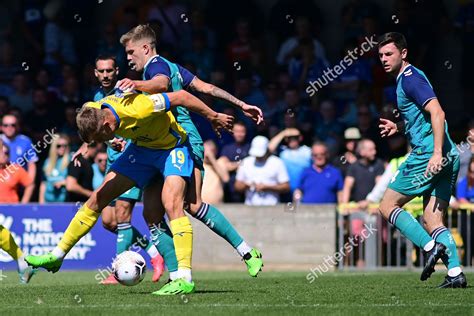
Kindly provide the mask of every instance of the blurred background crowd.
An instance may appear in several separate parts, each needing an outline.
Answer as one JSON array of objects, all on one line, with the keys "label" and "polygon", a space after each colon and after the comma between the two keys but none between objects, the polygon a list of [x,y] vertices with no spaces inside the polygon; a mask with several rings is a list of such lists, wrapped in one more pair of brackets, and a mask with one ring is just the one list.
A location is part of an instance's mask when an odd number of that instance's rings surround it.
[{"label": "blurred background crowd", "polygon": [[380,1],[352,0],[331,1],[289,0],[266,1],[246,0],[229,2],[216,0],[198,1],[154,0],[98,1],[21,0],[0,3],[0,110],[2,137],[6,145],[0,158],[0,202],[36,202],[84,201],[104,178],[107,155],[103,146],[91,148],[79,167],[70,163],[71,154],[80,146],[75,120],[76,109],[92,98],[99,85],[94,75],[95,57],[106,54],[115,56],[120,70],[119,78],[141,79],[140,74],[130,70],[119,37],[137,24],[148,23],[157,32],[158,54],[187,68],[199,77],[226,90],[247,103],[259,106],[263,111],[266,123],[256,126],[237,110],[218,100],[200,96],[207,104],[217,110],[235,115],[237,121],[233,134],[224,134],[219,139],[204,119],[195,115],[193,119],[205,141],[206,171],[203,193],[206,202],[242,202],[255,205],[294,201],[304,203],[377,202],[373,188],[384,173],[392,170],[408,152],[405,136],[399,135],[386,139],[380,138],[377,124],[379,116],[396,121],[400,119],[396,109],[395,80],[383,72],[376,48],[360,56],[340,75],[312,96],[305,91],[309,84],[323,77],[326,69],[340,63],[351,50],[387,31],[400,31],[408,38],[409,60],[428,75],[446,113],[451,134],[460,147],[462,162],[457,195],[459,201],[474,201],[474,131],[471,76],[474,71],[474,5],[473,1],[409,0]]}]

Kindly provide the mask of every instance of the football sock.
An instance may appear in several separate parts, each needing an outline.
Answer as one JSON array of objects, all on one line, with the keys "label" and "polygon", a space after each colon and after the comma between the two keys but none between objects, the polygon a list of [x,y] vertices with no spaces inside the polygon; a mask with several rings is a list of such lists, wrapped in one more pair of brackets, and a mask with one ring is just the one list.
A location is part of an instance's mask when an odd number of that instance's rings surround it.
[{"label": "football sock", "polygon": [[133,236],[133,230],[131,225],[128,221],[124,223],[118,223],[117,225],[117,229],[118,233],[116,243],[116,253],[119,254],[129,249],[132,244]]},{"label": "football sock", "polygon": [[253,249],[244,241],[242,241],[242,243],[238,245],[236,249],[237,251],[241,257],[245,257],[243,256],[248,253]]},{"label": "football sock", "polygon": [[177,271],[169,272],[169,278],[170,280],[174,280],[178,278],[178,271],[176,270]]},{"label": "football sock", "polygon": [[192,278],[191,269],[183,268],[179,267],[177,273],[176,278],[183,278],[189,282],[192,282]]},{"label": "football sock", "polygon": [[210,228],[214,232],[218,235],[225,239],[227,242],[231,244],[233,248],[237,249],[237,247],[243,243],[243,239],[238,233],[232,225],[222,213],[215,207],[206,203],[202,203],[199,209],[194,217],[202,222]]},{"label": "football sock", "polygon": [[178,270],[178,262],[176,256],[173,239],[171,232],[168,226],[164,220],[158,225],[153,225],[149,226],[152,242],[156,247],[163,258],[165,262],[167,268],[170,273],[170,277],[172,280],[171,275]]},{"label": "football sock", "polygon": [[156,247],[151,241],[150,243],[147,239],[148,243],[148,244],[145,248],[145,249],[147,253],[150,257],[151,258],[153,258],[159,255],[159,252]]},{"label": "football sock", "polygon": [[432,238],[438,242],[446,246],[446,251],[444,256],[443,261],[448,269],[448,275],[452,277],[459,275],[462,271],[460,267],[460,264],[458,256],[456,244],[451,234],[448,229],[444,226],[440,226],[434,230],[431,234]]},{"label": "football sock", "polygon": [[434,245],[433,239],[430,236],[415,218],[411,214],[400,208],[395,208],[391,213],[388,220],[393,225],[406,237],[417,246],[427,251],[431,250]]},{"label": "football sock", "polygon": [[19,261],[19,260],[23,255],[23,253],[16,243],[11,233],[8,229],[1,225],[0,226],[0,249],[4,250],[7,253],[16,260]]},{"label": "football sock", "polygon": [[[184,216],[170,221],[170,225],[171,231],[173,235],[173,241],[175,249],[176,257],[178,264],[178,273],[180,277],[185,277],[189,271],[189,275],[190,275],[192,256],[193,234],[192,226],[188,216]],[[183,276],[179,271],[183,271]]]},{"label": "football sock", "polygon": [[141,247],[142,249],[146,250],[150,247],[150,243],[152,245],[145,234],[141,234],[136,228],[132,226],[132,233],[133,231],[132,239],[133,243]]},{"label": "football sock", "polygon": [[19,257],[17,261],[18,265],[18,270],[20,271],[24,271],[28,266],[27,262],[25,260],[23,255],[20,257]]},{"label": "football sock", "polygon": [[56,257],[63,258],[81,238],[89,232],[98,220],[100,213],[92,210],[84,203],[71,221],[63,236],[58,245],[53,253]]}]

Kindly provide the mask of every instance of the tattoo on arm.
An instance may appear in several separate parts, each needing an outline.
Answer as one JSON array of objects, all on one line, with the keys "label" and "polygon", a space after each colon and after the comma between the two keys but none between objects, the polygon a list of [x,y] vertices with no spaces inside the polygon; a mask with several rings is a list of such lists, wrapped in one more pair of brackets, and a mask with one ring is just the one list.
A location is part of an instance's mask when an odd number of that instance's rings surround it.
[{"label": "tattoo on arm", "polygon": [[209,84],[211,88],[210,89],[209,91],[202,91],[202,89],[199,89],[194,83],[194,79],[190,84],[190,88],[194,90],[212,95],[214,97],[227,101],[232,104],[239,108],[242,108],[245,103],[224,90],[218,87],[211,84]]}]

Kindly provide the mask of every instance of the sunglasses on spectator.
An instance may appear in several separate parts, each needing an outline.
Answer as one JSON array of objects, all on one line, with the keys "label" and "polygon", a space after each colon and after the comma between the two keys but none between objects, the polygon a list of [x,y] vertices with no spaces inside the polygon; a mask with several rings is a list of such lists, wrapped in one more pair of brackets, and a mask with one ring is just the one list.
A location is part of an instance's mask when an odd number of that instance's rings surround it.
[{"label": "sunglasses on spectator", "polygon": [[102,163],[106,161],[106,159],[98,159],[98,161],[97,159],[98,163]]},{"label": "sunglasses on spectator", "polygon": [[326,155],[326,153],[314,153],[313,152],[312,157],[325,157]]},{"label": "sunglasses on spectator", "polygon": [[63,147],[64,148],[68,147],[68,144],[57,144],[56,147],[58,149]]},{"label": "sunglasses on spectator", "polygon": [[16,124],[2,124],[3,127],[16,127]]}]

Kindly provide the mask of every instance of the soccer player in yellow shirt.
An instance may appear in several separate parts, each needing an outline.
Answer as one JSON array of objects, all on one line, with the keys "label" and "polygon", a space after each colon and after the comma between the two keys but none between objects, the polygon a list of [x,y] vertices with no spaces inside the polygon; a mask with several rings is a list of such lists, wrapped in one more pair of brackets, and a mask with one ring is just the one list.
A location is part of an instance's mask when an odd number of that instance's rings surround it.
[{"label": "soccer player in yellow shirt", "polygon": [[134,186],[143,187],[157,174],[161,174],[164,179],[164,184],[161,196],[164,207],[169,219],[178,263],[178,278],[172,282],[176,291],[168,294],[192,293],[195,287],[191,275],[192,239],[192,225],[184,213],[184,200],[187,184],[193,172],[193,161],[186,145],[187,135],[183,128],[177,123],[170,109],[175,106],[183,106],[206,117],[216,130],[221,129],[231,130],[233,123],[233,117],[213,111],[197,98],[184,90],[176,92],[157,94],[147,96],[133,93],[118,94],[106,97],[96,102],[88,102],[84,104],[76,119],[81,138],[86,142],[104,142],[112,139],[117,135],[133,141],[112,166],[103,183],[84,204],[74,217],[57,247],[50,253],[40,256],[27,256],[26,260],[32,267],[42,267],[52,272],[58,271],[65,256],[80,239],[89,232],[100,216],[100,211],[110,203],[113,199]]}]

